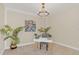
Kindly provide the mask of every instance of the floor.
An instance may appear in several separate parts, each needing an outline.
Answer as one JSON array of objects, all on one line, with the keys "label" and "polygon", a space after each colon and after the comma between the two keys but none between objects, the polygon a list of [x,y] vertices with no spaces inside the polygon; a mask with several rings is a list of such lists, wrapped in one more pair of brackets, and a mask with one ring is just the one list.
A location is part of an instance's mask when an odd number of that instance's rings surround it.
[{"label": "floor", "polygon": [[51,50],[45,51],[47,50],[43,47],[40,51],[39,47],[37,48],[34,47],[33,49],[33,45],[29,45],[21,47],[17,47],[19,48],[13,50],[9,49],[5,50],[3,54],[4,55],[79,55],[79,51],[76,51],[72,49],[58,45],[54,43],[53,44],[53,48]]}]

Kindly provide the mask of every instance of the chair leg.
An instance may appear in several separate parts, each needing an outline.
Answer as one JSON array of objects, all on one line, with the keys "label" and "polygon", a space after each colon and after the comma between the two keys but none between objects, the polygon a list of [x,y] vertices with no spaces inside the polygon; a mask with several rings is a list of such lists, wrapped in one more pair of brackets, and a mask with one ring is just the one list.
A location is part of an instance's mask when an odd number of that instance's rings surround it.
[{"label": "chair leg", "polygon": [[48,43],[46,43],[46,51],[48,51]]},{"label": "chair leg", "polygon": [[47,45],[46,46],[46,51],[48,51],[48,43],[44,43],[40,42],[40,49],[41,49],[43,44]]},{"label": "chair leg", "polygon": [[41,41],[40,43],[40,50],[41,48]]}]

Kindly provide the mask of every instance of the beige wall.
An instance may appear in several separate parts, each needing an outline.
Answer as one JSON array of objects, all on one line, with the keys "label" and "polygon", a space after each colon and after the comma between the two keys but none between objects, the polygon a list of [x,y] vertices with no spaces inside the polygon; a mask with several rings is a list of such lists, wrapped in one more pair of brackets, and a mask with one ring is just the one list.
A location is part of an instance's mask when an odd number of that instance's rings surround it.
[{"label": "beige wall", "polygon": [[[46,25],[50,26],[50,24],[52,28],[50,32],[52,35],[52,39],[56,42],[68,45],[75,48],[79,48],[79,41],[78,43],[79,39],[79,4],[66,4],[68,5],[61,4],[61,8],[58,13],[57,11],[55,12],[53,13],[55,14],[48,16],[50,17],[43,18],[37,17],[39,16],[30,15],[26,13],[27,14],[20,13],[16,11],[8,10],[7,13],[7,20],[8,24],[14,26],[12,27],[22,26],[23,25],[24,27],[24,21],[27,20],[32,20],[36,21],[37,27],[38,29],[41,25],[41,24],[45,26]],[[20,44],[25,44],[31,42],[33,42],[33,32],[29,33],[30,32],[23,32],[25,31],[21,32],[19,36],[21,41]],[[8,42],[6,45],[10,46],[9,45]]]},{"label": "beige wall", "polygon": [[68,5],[68,9],[66,6],[66,8],[65,7],[62,8],[64,9],[65,8],[65,9],[65,10],[63,10],[61,8],[61,12],[52,16],[51,21],[51,23],[50,21],[52,28],[52,32],[51,30],[53,37],[54,41],[60,43],[68,45],[75,48],[79,48],[79,4],[72,4]]},{"label": "beige wall", "polygon": [[[26,13],[26,14],[19,12],[17,11],[19,10],[13,11],[15,10],[8,9],[7,12],[7,24],[13,27],[14,28],[20,26],[24,26],[25,24],[25,22],[23,21],[28,20],[34,20],[36,23],[37,30],[41,25],[45,25],[46,24],[47,26],[48,22],[49,21],[45,18],[40,18],[39,16],[35,16],[31,14],[32,15],[30,15]],[[33,33],[36,33],[34,32],[25,32],[24,30],[19,34],[20,40],[20,44],[26,44],[32,42],[33,42],[33,36],[34,38]],[[8,40],[7,39],[5,48],[8,48],[10,44],[10,41]],[[47,22],[45,22],[46,20]],[[44,22],[44,20],[45,20],[45,21]]]},{"label": "beige wall", "polygon": [[[0,4],[0,27],[1,29],[4,24],[4,8],[3,4]],[[1,54],[4,48],[4,44],[2,35],[0,33],[0,52]]]}]

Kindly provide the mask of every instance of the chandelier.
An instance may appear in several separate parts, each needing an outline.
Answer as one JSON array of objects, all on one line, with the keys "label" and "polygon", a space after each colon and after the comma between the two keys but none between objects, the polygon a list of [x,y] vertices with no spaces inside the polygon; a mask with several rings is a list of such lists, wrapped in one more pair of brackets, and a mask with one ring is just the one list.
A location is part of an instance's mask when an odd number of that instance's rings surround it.
[{"label": "chandelier", "polygon": [[49,14],[49,13],[45,8],[45,3],[41,3],[41,8],[39,12],[38,11],[37,15],[42,16],[48,16]]}]

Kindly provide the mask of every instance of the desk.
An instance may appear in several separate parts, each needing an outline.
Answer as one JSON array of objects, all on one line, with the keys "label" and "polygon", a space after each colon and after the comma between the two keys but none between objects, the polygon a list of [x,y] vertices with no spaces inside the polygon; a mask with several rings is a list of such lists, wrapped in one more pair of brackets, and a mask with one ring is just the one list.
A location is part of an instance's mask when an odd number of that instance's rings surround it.
[{"label": "desk", "polygon": [[[32,40],[36,43],[37,49],[38,47],[38,43],[40,43],[40,50],[41,48],[41,44],[44,43],[46,44],[46,50],[49,50],[47,49],[52,48],[52,43],[53,41],[51,39],[47,38],[37,38],[39,39],[34,39]],[[50,47],[50,45],[51,45],[51,46]]]},{"label": "desk", "polygon": [[32,41],[37,42],[48,42],[52,43],[52,40],[51,40],[47,38],[38,38],[40,39],[35,39]]}]

